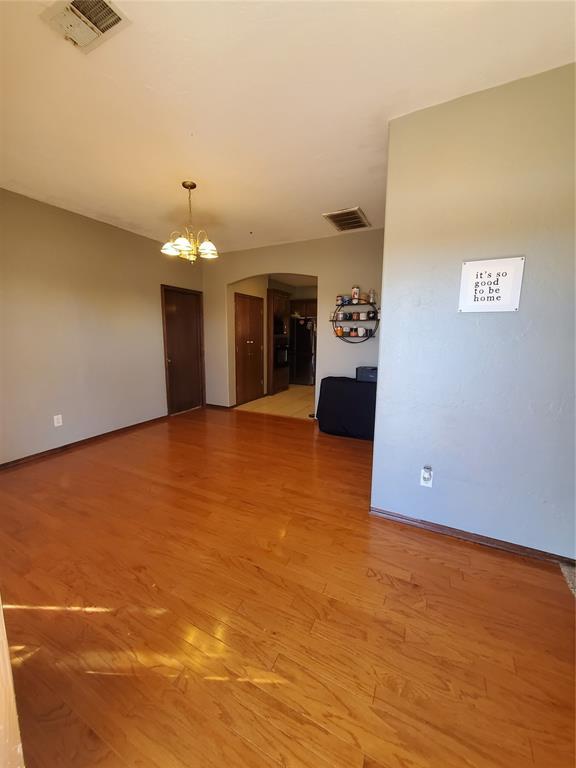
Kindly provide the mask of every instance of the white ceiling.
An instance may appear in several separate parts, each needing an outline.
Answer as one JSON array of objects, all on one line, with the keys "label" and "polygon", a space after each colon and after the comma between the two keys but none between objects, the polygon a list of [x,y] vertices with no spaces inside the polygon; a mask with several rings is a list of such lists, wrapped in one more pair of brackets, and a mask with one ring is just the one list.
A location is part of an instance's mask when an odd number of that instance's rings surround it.
[{"label": "white ceiling", "polygon": [[298,274],[279,273],[269,274],[270,279],[294,287],[309,287],[317,285],[317,277]]},{"label": "white ceiling", "polygon": [[186,218],[186,196],[179,183],[186,177],[199,182],[194,197],[197,223],[205,225],[222,251],[334,235],[321,213],[360,204],[375,227],[383,224],[387,122],[390,118],[469,93],[568,63],[574,56],[574,4],[555,2],[194,2],[116,0],[132,24],[87,55],[60,38],[38,17],[48,2],[1,2],[5,77],[1,185],[18,192],[160,240]]}]

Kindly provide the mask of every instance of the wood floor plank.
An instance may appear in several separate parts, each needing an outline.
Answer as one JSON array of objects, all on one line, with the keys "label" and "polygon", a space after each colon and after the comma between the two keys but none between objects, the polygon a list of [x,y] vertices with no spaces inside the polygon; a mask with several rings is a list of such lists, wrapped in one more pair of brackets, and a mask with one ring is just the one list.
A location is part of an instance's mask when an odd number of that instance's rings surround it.
[{"label": "wood floor plank", "polygon": [[503,766],[509,765],[504,754],[495,762],[482,749],[482,745],[470,745],[467,741],[442,732],[432,727],[426,720],[407,716],[392,705],[379,701],[373,706],[367,704],[353,694],[315,675],[313,671],[284,656],[279,656],[273,669],[289,681],[291,685],[274,685],[274,693],[285,702],[291,702],[341,738],[347,738],[350,743],[358,745],[364,753],[388,765],[400,767],[404,765],[425,766],[445,765],[449,768],[460,766],[492,765]]},{"label": "wood floor plank", "polygon": [[19,685],[33,686],[35,696],[25,699],[21,708],[21,716],[24,727],[23,738],[26,744],[25,755],[26,765],[31,768],[35,765],[46,765],[48,760],[55,768],[126,768],[126,765],[82,719],[79,715],[64,702],[58,692],[49,686],[25,664],[20,667],[16,666],[14,673]]},{"label": "wood floor plank", "polygon": [[440,536],[369,515],[371,443],[322,435],[311,422],[248,413],[198,410],[0,472],[0,580],[28,768],[348,768],[572,768],[574,760],[574,602],[557,567]]}]

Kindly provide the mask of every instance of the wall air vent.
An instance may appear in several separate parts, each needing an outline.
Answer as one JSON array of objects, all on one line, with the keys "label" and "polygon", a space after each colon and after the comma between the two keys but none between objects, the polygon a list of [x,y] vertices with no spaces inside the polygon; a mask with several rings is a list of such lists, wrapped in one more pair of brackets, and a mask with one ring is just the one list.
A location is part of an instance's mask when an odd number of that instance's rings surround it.
[{"label": "wall air vent", "polygon": [[345,231],[366,228],[370,227],[371,225],[366,216],[360,207],[345,209],[330,213],[325,213],[321,215],[326,219],[339,231]]},{"label": "wall air vent", "polygon": [[115,5],[107,0],[71,0],[66,2],[59,1],[46,8],[40,15],[47,24],[59,34],[79,48],[84,52],[88,52],[115,33],[126,24],[127,20]]}]

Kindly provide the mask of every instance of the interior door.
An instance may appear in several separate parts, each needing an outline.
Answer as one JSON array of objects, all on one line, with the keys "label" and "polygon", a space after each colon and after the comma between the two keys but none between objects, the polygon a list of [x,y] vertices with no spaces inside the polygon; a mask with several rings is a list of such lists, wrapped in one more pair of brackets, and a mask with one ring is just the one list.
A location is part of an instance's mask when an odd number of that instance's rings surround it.
[{"label": "interior door", "polygon": [[192,409],[204,405],[204,376],[202,311],[202,293],[168,286],[162,286],[162,294],[168,410],[170,414]]},{"label": "interior door", "polygon": [[236,360],[236,403],[239,405],[264,396],[263,319],[263,298],[237,293],[235,293],[235,338]]}]

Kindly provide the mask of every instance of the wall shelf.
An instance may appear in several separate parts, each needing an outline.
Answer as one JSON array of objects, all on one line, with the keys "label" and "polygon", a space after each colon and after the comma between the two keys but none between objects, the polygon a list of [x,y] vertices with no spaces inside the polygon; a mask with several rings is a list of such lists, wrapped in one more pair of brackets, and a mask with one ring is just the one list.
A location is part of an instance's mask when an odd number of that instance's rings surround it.
[{"label": "wall shelf", "polygon": [[[338,339],[348,343],[356,344],[365,342],[376,337],[376,333],[379,326],[379,308],[375,303],[365,302],[359,302],[357,303],[345,303],[337,304],[330,317],[330,322],[332,323],[334,334]],[[341,313],[351,314],[358,311],[358,307],[372,307],[371,311],[375,312],[375,317],[370,319],[338,319],[338,314]],[[357,330],[356,323],[362,323],[361,327],[366,328],[369,335],[362,336],[339,333],[337,329],[347,327]]]}]

